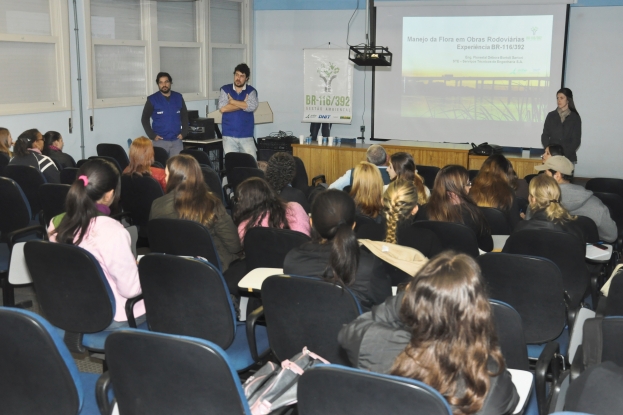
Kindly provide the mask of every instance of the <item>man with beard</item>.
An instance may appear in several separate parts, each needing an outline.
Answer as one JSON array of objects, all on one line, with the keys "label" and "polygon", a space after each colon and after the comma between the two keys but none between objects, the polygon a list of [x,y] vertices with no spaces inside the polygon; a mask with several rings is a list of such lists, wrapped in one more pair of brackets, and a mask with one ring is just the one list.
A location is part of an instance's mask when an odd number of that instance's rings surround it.
[{"label": "man with beard", "polygon": [[[182,151],[183,147],[182,138],[188,134],[189,126],[187,109],[183,98],[181,94],[171,90],[172,78],[167,72],[159,72],[155,81],[158,85],[159,91],[149,96],[148,97],[143,110],[141,121],[146,134],[153,141],[153,145],[164,148],[168,153],[170,157],[177,155]],[[150,117],[153,123],[150,126]]]},{"label": "man with beard", "polygon": [[246,64],[242,63],[235,67],[234,74],[234,83],[225,85],[220,89],[219,105],[219,109],[222,114],[222,123],[223,145],[224,153],[233,152],[241,152],[250,154],[256,159],[257,151],[253,136],[254,126],[254,112],[258,105],[257,91],[251,86],[247,84],[250,74],[250,69]]}]

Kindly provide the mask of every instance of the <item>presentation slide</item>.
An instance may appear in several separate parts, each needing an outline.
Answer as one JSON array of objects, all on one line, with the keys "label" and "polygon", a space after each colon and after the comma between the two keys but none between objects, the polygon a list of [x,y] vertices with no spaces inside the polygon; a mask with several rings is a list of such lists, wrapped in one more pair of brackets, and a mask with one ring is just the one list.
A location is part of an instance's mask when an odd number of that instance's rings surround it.
[{"label": "presentation slide", "polygon": [[546,115],[556,108],[556,92],[561,86],[565,15],[565,5],[541,6],[379,7],[377,15],[377,45],[388,46],[395,56],[391,68],[377,68],[375,118],[375,138],[447,142],[486,142],[507,146],[528,147],[540,147],[540,136]]}]

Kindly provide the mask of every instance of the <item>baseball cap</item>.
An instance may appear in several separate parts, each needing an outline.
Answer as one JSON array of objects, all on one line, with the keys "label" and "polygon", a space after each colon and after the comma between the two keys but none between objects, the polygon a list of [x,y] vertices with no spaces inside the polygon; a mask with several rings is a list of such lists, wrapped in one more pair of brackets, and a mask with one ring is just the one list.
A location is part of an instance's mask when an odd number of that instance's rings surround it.
[{"label": "baseball cap", "polygon": [[548,170],[550,169],[561,173],[565,175],[572,175],[574,171],[574,164],[570,160],[563,156],[551,156],[544,164],[535,166],[535,170],[540,171]]}]

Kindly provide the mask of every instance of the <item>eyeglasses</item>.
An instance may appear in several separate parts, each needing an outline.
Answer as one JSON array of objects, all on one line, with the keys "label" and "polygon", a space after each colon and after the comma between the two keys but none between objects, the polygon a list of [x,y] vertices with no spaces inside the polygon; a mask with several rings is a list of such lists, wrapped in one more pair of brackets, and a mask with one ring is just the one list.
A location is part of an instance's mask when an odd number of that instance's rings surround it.
[{"label": "eyeglasses", "polygon": [[466,183],[466,187],[472,187],[472,183],[473,182],[469,181]]}]

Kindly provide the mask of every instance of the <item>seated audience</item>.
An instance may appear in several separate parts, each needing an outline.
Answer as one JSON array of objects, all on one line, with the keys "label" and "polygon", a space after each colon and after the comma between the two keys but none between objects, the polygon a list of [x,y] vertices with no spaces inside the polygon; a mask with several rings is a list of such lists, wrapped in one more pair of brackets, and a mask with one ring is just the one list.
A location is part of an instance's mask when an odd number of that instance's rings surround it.
[{"label": "seated audience", "polygon": [[[379,145],[371,145],[368,149],[366,154],[368,162],[378,167],[384,184],[389,184],[390,178],[387,171],[388,163],[388,157],[384,148]],[[346,187],[353,184],[353,174],[354,168],[349,170],[341,177],[331,184],[330,184],[329,188],[342,190]]]},{"label": "seated audience", "polygon": [[564,151],[561,145],[555,144],[551,144],[544,149],[544,152],[541,157],[544,163],[545,162],[551,157],[554,156],[564,156]]},{"label": "seated audience", "polygon": [[48,183],[60,183],[60,174],[53,160],[49,157],[42,154],[41,152],[44,146],[44,140],[42,134],[36,129],[31,129],[22,133],[14,144],[13,158],[10,160],[9,165],[24,165],[34,167],[43,174]]},{"label": "seated audience", "polygon": [[573,234],[583,241],[585,240],[584,236],[580,228],[573,222],[576,218],[565,209],[561,203],[561,190],[555,179],[545,174],[534,177],[530,182],[529,189],[530,193],[529,198],[531,217],[518,223],[514,230],[516,232],[527,229],[544,229],[551,230]]},{"label": "seated audience", "polygon": [[309,214],[310,208],[309,203],[304,193],[300,189],[293,188],[291,184],[296,174],[296,164],[293,156],[285,152],[279,152],[272,155],[269,160],[266,169],[266,179],[273,189],[281,198],[287,202],[294,202],[299,203]]},{"label": "seated audience", "polygon": [[608,207],[590,191],[579,185],[571,184],[575,165],[564,156],[551,156],[543,165],[535,166],[536,170],[544,171],[546,175],[552,177],[559,185],[561,196],[560,202],[564,208],[568,210],[569,214],[574,215],[586,216],[593,220],[597,227],[600,239],[607,242],[612,242],[616,240],[618,235],[617,223],[611,217]]},{"label": "seated audience", "polygon": [[418,192],[418,202],[421,204],[426,204],[430,195],[430,190],[425,186],[423,178],[417,173],[416,165],[412,155],[405,152],[399,152],[391,155],[389,164],[387,170],[391,180],[403,180],[412,181],[416,187]]},{"label": "seated audience", "polygon": [[[76,181],[72,184],[66,199],[67,212],[53,218],[48,229],[50,241],[79,246],[90,252],[100,264],[115,298],[116,309],[113,322],[109,329],[128,326],[125,308],[126,300],[134,297],[141,293],[137,264],[131,249],[131,237],[121,223],[109,217],[111,205],[117,201],[120,190],[120,178],[117,168],[107,160],[95,159],[87,162],[79,169]],[[138,325],[145,321],[145,308],[142,300],[133,307]]]},{"label": "seated audience", "polygon": [[0,127],[0,153],[4,154],[10,158],[12,155],[10,149],[14,144],[9,130],[5,128]]},{"label": "seated audience", "polygon": [[310,235],[310,226],[308,216],[304,209],[297,202],[284,202],[264,179],[254,177],[246,180],[239,184],[236,190],[236,203],[233,218],[238,227],[238,232],[240,239],[244,244],[244,237],[248,229],[256,226],[289,229]]},{"label": "seated audience", "polygon": [[[469,194],[473,201],[480,207],[485,207],[496,208],[500,210],[507,216],[509,224],[513,227],[521,218],[514,187],[519,181],[510,162],[502,155],[491,155],[483,164],[478,174],[473,181]],[[527,186],[526,181],[522,179],[523,183]]]},{"label": "seated audience", "polygon": [[397,180],[389,184],[383,196],[383,214],[385,218],[385,223],[377,224],[365,224],[358,229],[357,234],[358,239],[368,239],[392,243],[415,248],[429,259],[442,251],[442,246],[437,236],[430,230],[411,226],[418,209],[418,201],[419,193],[413,181]]},{"label": "seated audience", "polygon": [[52,159],[60,170],[61,170],[67,167],[75,168],[76,164],[73,158],[69,154],[61,152],[64,146],[63,138],[59,132],[53,131],[49,131],[44,134],[44,146],[42,153]]},{"label": "seated audience", "polygon": [[459,223],[465,225],[474,231],[477,237],[479,249],[489,252],[493,249],[493,242],[488,224],[482,213],[469,195],[471,184],[467,170],[463,167],[458,165],[448,165],[441,169],[436,177],[429,202],[420,209],[417,216],[417,220],[427,220]]},{"label": "seated audience", "polygon": [[197,161],[190,155],[181,154],[168,159],[166,169],[166,194],[153,202],[150,213],[150,219],[162,218],[183,219],[195,221],[205,226],[209,231],[220,259],[223,271],[227,270],[230,264],[237,259],[242,249],[238,235],[237,229],[219,198],[210,192],[204,180],[201,169]]},{"label": "seated audience", "polygon": [[380,214],[382,210],[383,181],[378,168],[374,165],[368,162],[361,162],[355,167],[353,175],[353,184],[349,195],[354,199],[357,210],[357,215],[367,217],[380,224],[383,218]]},{"label": "seated audience", "polygon": [[165,169],[151,166],[154,162],[154,151],[152,141],[145,137],[138,137],[131,143],[129,154],[129,165],[124,169],[123,174],[126,175],[151,176],[159,183],[164,191],[166,190],[167,183],[165,179]]},{"label": "seated audience", "polygon": [[362,307],[368,310],[374,305],[382,303],[391,293],[391,282],[385,273],[382,261],[364,248],[360,248],[353,230],[355,222],[355,205],[352,199],[344,192],[337,190],[327,190],[316,197],[311,207],[312,241],[290,251],[284,260],[284,273],[308,276],[319,276],[332,283],[350,288],[358,298]]},{"label": "seated audience", "polygon": [[456,415],[470,414],[489,415],[511,414],[520,399],[507,369],[499,346],[490,304],[479,268],[475,260],[464,254],[457,254],[452,251],[443,253],[429,261],[418,273],[403,292],[386,300],[372,312],[365,313],[342,329],[338,338],[354,366],[361,369],[401,376],[419,380],[433,387],[443,395]]}]

